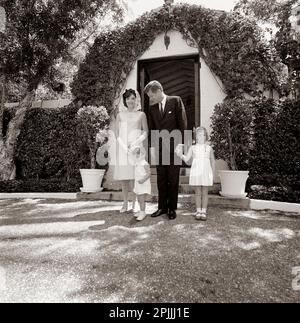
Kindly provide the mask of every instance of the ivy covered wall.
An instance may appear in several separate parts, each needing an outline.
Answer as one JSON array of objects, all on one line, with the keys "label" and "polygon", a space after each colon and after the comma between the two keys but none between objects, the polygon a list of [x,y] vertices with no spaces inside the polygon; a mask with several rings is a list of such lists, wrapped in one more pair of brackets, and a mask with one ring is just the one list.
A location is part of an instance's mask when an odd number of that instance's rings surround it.
[{"label": "ivy covered wall", "polygon": [[127,78],[135,63],[151,45],[158,35],[169,30],[178,30],[190,45],[198,48],[200,55],[215,74],[222,80],[226,93],[230,97],[239,96],[242,92],[254,96],[260,94],[262,83],[265,90],[275,89],[280,93],[282,80],[282,66],[274,50],[264,38],[263,33],[256,24],[236,13],[223,12],[204,8],[194,5],[175,5],[169,9],[165,7],[145,14],[137,20],[121,28],[102,34],[98,37],[83,63],[81,65],[72,85],[72,91],[77,100],[81,100],[85,104],[104,105],[110,112],[114,110],[114,104],[123,88]]}]

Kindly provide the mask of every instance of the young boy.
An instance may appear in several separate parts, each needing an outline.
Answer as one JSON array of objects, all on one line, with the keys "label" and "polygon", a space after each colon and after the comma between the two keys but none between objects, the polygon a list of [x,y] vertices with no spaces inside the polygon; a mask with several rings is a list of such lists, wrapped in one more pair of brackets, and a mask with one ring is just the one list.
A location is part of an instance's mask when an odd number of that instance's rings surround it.
[{"label": "young boy", "polygon": [[140,206],[140,212],[135,215],[138,221],[143,221],[146,217],[146,196],[151,194],[151,171],[149,163],[145,159],[145,154],[142,147],[137,147],[133,149],[133,154],[135,157],[135,178],[134,193],[137,195]]}]

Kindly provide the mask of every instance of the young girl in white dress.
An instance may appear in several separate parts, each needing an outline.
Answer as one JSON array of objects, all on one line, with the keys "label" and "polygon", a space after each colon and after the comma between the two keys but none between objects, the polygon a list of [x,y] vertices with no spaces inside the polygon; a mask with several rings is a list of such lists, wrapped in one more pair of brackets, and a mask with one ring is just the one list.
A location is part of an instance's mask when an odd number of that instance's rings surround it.
[{"label": "young girl in white dress", "polygon": [[151,171],[149,163],[145,159],[145,155],[144,148],[138,147],[133,148],[133,153],[135,157],[135,177],[134,192],[137,196],[140,207],[140,212],[134,215],[138,221],[143,221],[146,217],[146,196],[151,194]]},{"label": "young girl in white dress", "polygon": [[187,164],[193,157],[193,161],[190,173],[190,180],[189,184],[195,188],[196,198],[196,207],[197,205],[196,219],[199,220],[206,221],[207,219],[208,197],[209,187],[213,186],[214,179],[215,161],[214,153],[212,147],[208,143],[208,133],[205,127],[200,127],[196,129],[196,144],[191,147],[186,155],[184,155],[181,148],[179,146],[176,150],[177,155]]}]

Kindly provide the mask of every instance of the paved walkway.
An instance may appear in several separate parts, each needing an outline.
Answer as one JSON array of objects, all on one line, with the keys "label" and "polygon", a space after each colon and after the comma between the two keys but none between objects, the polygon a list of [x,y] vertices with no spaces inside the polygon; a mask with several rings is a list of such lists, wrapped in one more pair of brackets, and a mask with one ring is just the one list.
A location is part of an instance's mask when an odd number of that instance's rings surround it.
[{"label": "paved walkway", "polygon": [[[205,223],[196,222],[191,215],[191,211],[183,210],[176,221],[169,222],[166,218],[154,219],[148,218],[142,223],[136,223],[131,214],[119,215],[117,211],[120,207],[120,203],[89,201],[19,200],[0,200],[0,302],[300,302],[300,291],[293,290],[292,283],[297,286],[297,280],[292,273],[294,267],[300,267],[300,218],[274,212],[235,211],[215,208],[209,211],[209,221]],[[148,211],[152,212],[156,206],[150,205]]]}]

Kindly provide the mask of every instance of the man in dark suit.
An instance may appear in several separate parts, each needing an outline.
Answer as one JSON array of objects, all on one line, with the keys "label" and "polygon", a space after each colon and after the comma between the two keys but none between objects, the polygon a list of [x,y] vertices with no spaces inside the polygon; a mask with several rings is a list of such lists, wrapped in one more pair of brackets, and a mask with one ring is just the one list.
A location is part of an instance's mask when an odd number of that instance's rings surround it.
[{"label": "man in dark suit", "polygon": [[[151,147],[155,147],[157,167],[157,182],[159,194],[159,204],[158,211],[153,214],[152,217],[158,217],[167,214],[170,220],[176,219],[176,213],[178,201],[179,185],[181,162],[176,160],[175,151],[176,146],[183,143],[184,133],[187,128],[187,118],[185,108],[181,98],[177,96],[169,96],[165,95],[162,85],[157,81],[151,81],[145,88],[145,92],[149,97],[150,101],[149,122],[149,127],[151,139]],[[179,138],[170,141],[170,134],[172,138],[174,133],[180,134]]]}]

